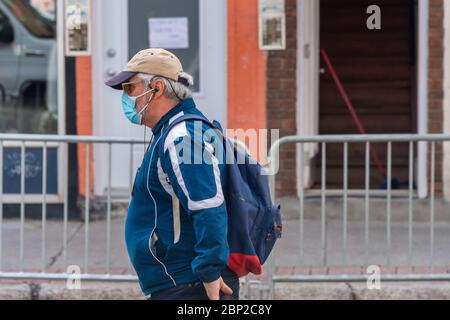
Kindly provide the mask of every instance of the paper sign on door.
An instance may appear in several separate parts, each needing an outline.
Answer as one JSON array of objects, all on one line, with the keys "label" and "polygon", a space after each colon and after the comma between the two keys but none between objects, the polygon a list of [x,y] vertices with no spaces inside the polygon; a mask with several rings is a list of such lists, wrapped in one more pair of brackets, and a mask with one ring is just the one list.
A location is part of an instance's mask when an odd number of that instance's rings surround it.
[{"label": "paper sign on door", "polygon": [[188,21],[188,17],[180,17],[176,18],[149,18],[149,43],[151,48],[178,49],[187,49],[189,46]]}]

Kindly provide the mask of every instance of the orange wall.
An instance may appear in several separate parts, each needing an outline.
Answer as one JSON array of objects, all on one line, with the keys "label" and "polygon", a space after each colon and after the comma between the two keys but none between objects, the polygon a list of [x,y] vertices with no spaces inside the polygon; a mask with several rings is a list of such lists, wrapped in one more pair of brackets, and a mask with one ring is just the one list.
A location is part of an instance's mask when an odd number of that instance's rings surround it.
[{"label": "orange wall", "polygon": [[[263,129],[267,128],[266,123],[266,60],[265,53],[259,49],[258,38],[258,0],[228,0],[228,129]],[[254,155],[258,154],[255,150],[251,150]]]},{"label": "orange wall", "polygon": [[[76,57],[76,94],[77,134],[83,136],[87,135],[88,136],[92,135],[92,98],[91,57]],[[81,144],[78,146],[79,190],[81,194],[85,195],[86,157],[86,146]],[[90,149],[90,182],[90,190],[92,190],[93,182],[93,177],[92,146]]]}]

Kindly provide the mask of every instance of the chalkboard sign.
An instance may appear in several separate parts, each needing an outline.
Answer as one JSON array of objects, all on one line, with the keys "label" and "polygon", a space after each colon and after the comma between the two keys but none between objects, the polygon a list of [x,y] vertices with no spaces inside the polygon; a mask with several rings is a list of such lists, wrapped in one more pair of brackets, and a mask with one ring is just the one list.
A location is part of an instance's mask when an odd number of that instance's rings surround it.
[{"label": "chalkboard sign", "polygon": [[[21,188],[21,148],[12,147],[10,148],[4,148],[3,157],[3,188],[4,194],[20,194]],[[25,148],[25,194],[42,194],[43,172],[43,148]],[[51,195],[57,194],[58,187],[57,170],[58,157],[57,154],[57,148],[47,148],[47,194]]]}]

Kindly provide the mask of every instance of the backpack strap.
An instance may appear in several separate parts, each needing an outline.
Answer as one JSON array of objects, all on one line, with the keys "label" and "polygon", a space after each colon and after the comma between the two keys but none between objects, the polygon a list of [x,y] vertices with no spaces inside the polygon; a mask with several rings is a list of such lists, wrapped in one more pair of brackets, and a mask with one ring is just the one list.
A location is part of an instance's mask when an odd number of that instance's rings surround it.
[{"label": "backpack strap", "polygon": [[[163,128],[163,132],[160,140],[159,153],[160,159],[164,154],[164,149],[165,141],[168,135],[173,128],[177,125],[183,122],[192,120],[196,121],[200,121],[206,124],[217,131],[223,136],[222,131],[220,124],[216,120],[212,123],[204,117],[199,115],[190,114],[184,115],[174,120],[167,128]],[[172,197],[173,223],[174,225],[174,244],[178,243],[180,239],[181,231],[180,223],[181,219],[180,218],[179,200],[174,194]]]}]

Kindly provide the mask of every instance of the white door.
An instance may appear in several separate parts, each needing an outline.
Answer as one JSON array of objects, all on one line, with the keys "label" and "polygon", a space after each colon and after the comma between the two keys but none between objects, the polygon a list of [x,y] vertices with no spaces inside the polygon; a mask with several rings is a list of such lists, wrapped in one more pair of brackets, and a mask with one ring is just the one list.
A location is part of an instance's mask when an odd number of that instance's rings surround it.
[{"label": "white door", "polygon": [[[226,91],[226,0],[154,0],[150,1],[116,0],[94,0],[93,39],[93,113],[94,135],[110,137],[134,137],[144,139],[144,128],[130,125],[121,112],[121,93],[105,86],[104,82],[124,67],[128,61],[138,50],[149,47],[148,18],[177,17],[187,17],[189,22],[189,49],[172,50],[183,62],[185,71],[192,73],[196,78],[196,85],[194,97],[200,109],[211,119],[220,121],[226,127],[227,110]],[[112,150],[112,167],[111,184],[113,195],[128,196],[131,182],[135,169],[141,162],[145,148],[144,144],[135,146],[133,153],[133,171],[130,172],[130,148],[126,146],[114,146]],[[108,187],[108,146],[97,146],[94,150],[94,192],[98,195],[103,195]]]}]

